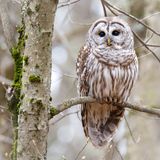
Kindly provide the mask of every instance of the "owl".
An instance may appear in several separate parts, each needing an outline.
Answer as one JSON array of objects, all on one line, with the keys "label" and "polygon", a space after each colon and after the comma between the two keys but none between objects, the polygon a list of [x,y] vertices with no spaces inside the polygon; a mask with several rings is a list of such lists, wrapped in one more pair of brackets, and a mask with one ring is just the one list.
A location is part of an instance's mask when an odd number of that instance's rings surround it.
[{"label": "owl", "polygon": [[118,17],[105,17],[99,19],[91,25],[84,46],[81,48],[77,59],[76,68],[78,79],[78,91],[80,96],[90,96],[96,99],[98,102],[90,103],[85,103],[81,105],[81,109],[82,123],[85,135],[88,137],[94,146],[103,146],[109,143],[112,139],[115,132],[118,127],[120,120],[123,118],[125,109],[112,104],[126,102],[130,94],[132,88],[137,78],[138,72],[138,62],[136,54],[134,48],[134,40],[132,32],[128,24],[123,20]]}]

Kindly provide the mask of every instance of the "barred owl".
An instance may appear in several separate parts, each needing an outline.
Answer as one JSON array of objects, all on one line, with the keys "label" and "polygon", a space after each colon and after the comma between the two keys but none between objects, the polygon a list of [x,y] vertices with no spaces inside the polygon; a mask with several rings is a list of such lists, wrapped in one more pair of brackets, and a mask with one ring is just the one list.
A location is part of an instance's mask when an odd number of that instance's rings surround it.
[{"label": "barred owl", "polygon": [[111,141],[120,121],[123,117],[124,113],[124,109],[117,106],[113,105],[113,102],[121,103],[126,102],[130,94],[132,88],[137,78],[138,70],[138,62],[137,57],[135,53],[134,46],[134,41],[132,32],[128,24],[123,20],[118,17],[105,17],[99,19],[93,23],[88,32],[85,44],[80,50],[77,60],[76,67],[78,78],[78,89],[80,96],[90,96],[98,100],[97,102],[91,103],[86,103],[81,105],[82,124],[86,137],[90,137],[89,138],[94,146],[102,146],[109,143]]}]

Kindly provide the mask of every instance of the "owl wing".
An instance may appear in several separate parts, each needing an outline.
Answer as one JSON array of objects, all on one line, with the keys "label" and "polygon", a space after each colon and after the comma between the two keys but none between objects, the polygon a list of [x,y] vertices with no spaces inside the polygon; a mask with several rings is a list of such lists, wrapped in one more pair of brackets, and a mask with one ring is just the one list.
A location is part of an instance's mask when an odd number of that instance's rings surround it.
[{"label": "owl wing", "polygon": [[[87,103],[81,104],[81,109],[82,123],[84,131],[86,137],[89,137],[93,145],[98,146],[102,146],[108,142],[110,142],[121,118],[122,116],[123,118],[124,109],[122,109],[112,105],[104,103],[104,104],[93,102],[95,103]],[[89,83],[91,76],[90,65],[92,65],[93,64],[89,64],[89,58],[91,58],[90,53],[91,55],[92,50],[90,47],[84,46],[80,49],[80,51],[77,60],[76,66],[77,70],[78,80],[78,85],[79,95],[82,96],[88,96],[90,87]]]},{"label": "owl wing", "polygon": [[88,95],[88,91],[89,87],[87,81],[88,73],[87,75],[88,71],[86,67],[87,58],[90,53],[90,50],[88,46],[86,45],[84,45],[80,50],[79,54],[77,59],[76,68],[78,79],[78,88],[79,94],[80,96],[84,96]]},{"label": "owl wing", "polygon": [[[90,53],[90,49],[88,48],[91,48],[86,45],[84,45],[80,50],[79,54],[77,59],[76,68],[78,79],[78,91],[80,96],[87,96],[89,91],[88,78],[88,71],[86,66],[87,62],[87,59]],[[88,126],[86,125],[87,123],[87,115],[86,117],[87,113],[85,112],[87,112],[86,105],[88,104],[85,103],[81,105],[81,109],[82,123],[86,137],[88,137]]]}]

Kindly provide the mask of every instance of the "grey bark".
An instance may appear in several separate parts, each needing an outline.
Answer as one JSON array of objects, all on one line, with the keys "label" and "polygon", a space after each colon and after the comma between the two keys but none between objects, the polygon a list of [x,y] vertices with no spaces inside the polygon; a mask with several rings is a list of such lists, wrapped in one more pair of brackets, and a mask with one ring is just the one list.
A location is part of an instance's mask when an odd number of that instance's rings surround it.
[{"label": "grey bark", "polygon": [[49,110],[50,102],[50,95],[51,73],[51,44],[53,28],[53,23],[58,0],[22,0],[22,13],[24,21],[25,27],[25,34],[27,38],[25,42],[24,57],[27,57],[27,63],[23,65],[22,84],[21,94],[23,98],[21,106],[19,112],[19,120],[18,137],[17,160],[33,160],[46,159],[47,147],[47,137],[49,128],[48,125]]}]

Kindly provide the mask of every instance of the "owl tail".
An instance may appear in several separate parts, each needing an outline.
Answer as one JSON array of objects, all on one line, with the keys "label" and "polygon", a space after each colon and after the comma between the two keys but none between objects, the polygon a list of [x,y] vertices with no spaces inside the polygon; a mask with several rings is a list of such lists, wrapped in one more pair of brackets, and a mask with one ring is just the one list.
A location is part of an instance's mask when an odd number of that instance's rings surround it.
[{"label": "owl tail", "polygon": [[82,122],[84,130],[86,137],[89,137],[93,145],[99,147],[97,146],[102,146],[110,142],[112,139],[114,133],[117,128],[120,121],[124,114],[124,109],[113,106],[108,104],[92,103],[88,103],[83,105],[82,108],[82,113],[81,111],[82,118]]}]

